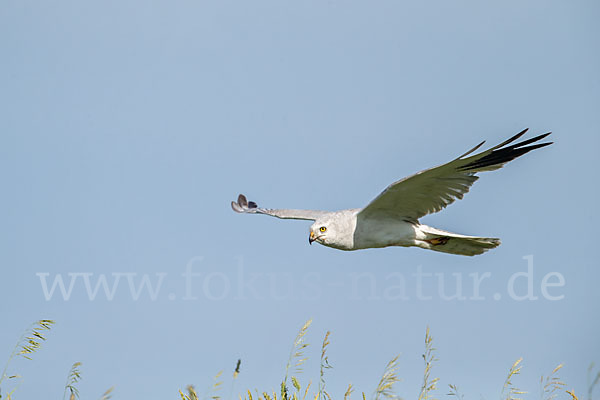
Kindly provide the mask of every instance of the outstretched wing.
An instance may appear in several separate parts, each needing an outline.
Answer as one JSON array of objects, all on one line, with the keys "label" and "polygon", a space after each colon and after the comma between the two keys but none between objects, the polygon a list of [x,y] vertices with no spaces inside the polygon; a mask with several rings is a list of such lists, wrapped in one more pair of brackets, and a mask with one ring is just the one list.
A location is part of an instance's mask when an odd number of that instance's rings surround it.
[{"label": "outstretched wing", "polygon": [[358,217],[385,217],[400,218],[416,222],[418,218],[441,210],[458,199],[462,199],[464,194],[468,192],[470,187],[478,178],[475,174],[479,172],[497,170],[508,162],[532,150],[552,144],[553,142],[533,144],[549,135],[548,133],[508,146],[523,135],[528,130],[526,129],[495,147],[472,156],[467,157],[486,142],[483,142],[451,162],[418,173],[393,183],[389,186],[378,196],[359,212]]},{"label": "outstretched wing", "polygon": [[251,201],[247,201],[246,197],[242,194],[239,194],[237,202],[233,201],[231,203],[232,209],[236,212],[240,213],[259,214],[263,214],[272,216],[283,219],[314,220],[328,213],[327,211],[313,210],[280,209],[271,209],[259,208],[255,202]]}]

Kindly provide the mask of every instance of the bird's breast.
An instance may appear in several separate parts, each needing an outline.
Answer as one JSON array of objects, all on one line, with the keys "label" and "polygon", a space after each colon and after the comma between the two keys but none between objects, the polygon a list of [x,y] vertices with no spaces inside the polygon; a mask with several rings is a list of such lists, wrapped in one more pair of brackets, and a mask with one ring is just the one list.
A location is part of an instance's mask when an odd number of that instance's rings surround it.
[{"label": "bird's breast", "polygon": [[356,249],[369,248],[375,248],[391,246],[408,246],[414,244],[415,234],[415,230],[414,225],[408,222],[401,220],[382,218],[369,218],[358,221],[354,234],[354,246]]}]

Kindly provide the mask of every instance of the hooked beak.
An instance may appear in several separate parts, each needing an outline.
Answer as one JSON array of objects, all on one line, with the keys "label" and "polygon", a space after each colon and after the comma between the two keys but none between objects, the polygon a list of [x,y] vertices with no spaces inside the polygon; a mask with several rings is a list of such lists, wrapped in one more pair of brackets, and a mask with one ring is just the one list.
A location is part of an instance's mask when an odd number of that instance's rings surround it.
[{"label": "hooked beak", "polygon": [[310,232],[309,240],[309,244],[312,245],[312,244],[316,239],[314,233],[315,232]]}]

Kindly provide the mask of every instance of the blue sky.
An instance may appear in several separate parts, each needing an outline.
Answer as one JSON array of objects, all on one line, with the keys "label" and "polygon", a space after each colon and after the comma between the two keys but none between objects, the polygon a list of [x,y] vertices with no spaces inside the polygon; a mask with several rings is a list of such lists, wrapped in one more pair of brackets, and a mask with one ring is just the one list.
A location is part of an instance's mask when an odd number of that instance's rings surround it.
[{"label": "blue sky", "polygon": [[[192,382],[203,392],[220,369],[229,377],[239,357],[243,363],[234,391],[278,388],[295,333],[308,318],[313,318],[303,382],[318,379],[319,344],[327,330],[332,330],[326,385],[333,397],[340,398],[349,382],[369,396],[389,359],[401,352],[397,391],[405,398],[416,398],[421,384],[423,336],[430,325],[439,357],[433,373],[441,378],[439,397],[444,398],[449,383],[456,384],[467,398],[496,398],[511,364],[523,356],[524,370],[514,383],[537,398],[539,377],[564,361],[561,378],[583,395],[588,364],[600,360],[598,309],[597,215],[597,161],[600,94],[600,6],[594,1],[275,2],[189,1],[167,2],[115,1],[3,1],[0,7],[0,172],[2,195],[0,307],[0,361],[7,358],[16,339],[31,321],[53,318],[58,324],[33,362],[17,361],[12,368],[26,377],[16,398],[59,397],[72,362],[83,361],[82,397],[93,398],[114,384],[116,398],[178,398],[177,390]],[[480,257],[467,258],[403,248],[343,252],[306,243],[309,223],[233,214],[228,203],[241,193],[267,207],[337,209],[363,206],[391,182],[409,174],[450,160],[484,139],[494,145],[528,126],[532,135],[552,131],[555,144],[516,160],[501,171],[484,174],[463,200],[422,222],[459,233],[501,237],[503,246]],[[514,300],[507,291],[512,275],[526,271],[532,261],[532,300]],[[42,286],[44,275],[49,284],[58,276],[75,284],[67,300],[56,290],[48,300]],[[103,275],[111,285],[119,278],[112,301],[101,288],[92,301],[85,287],[85,278],[93,285]],[[445,295],[455,292],[454,279],[460,278],[465,299],[443,299],[438,287],[441,276]],[[138,289],[145,273],[156,291],[155,299],[144,289],[135,300],[128,283]],[[473,292],[471,274],[487,274],[478,297]],[[514,292],[524,296],[527,277],[514,277]],[[563,283],[546,289],[552,301],[543,295],[542,282]],[[186,287],[185,268],[197,274]],[[416,273],[433,274],[417,282]],[[220,394],[228,399],[230,382]]]}]

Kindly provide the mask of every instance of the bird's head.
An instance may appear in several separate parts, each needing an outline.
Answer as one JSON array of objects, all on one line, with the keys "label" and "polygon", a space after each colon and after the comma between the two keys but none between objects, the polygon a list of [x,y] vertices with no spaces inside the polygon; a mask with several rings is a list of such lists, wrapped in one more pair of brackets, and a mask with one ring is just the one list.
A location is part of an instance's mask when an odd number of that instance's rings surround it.
[{"label": "bird's head", "polygon": [[333,235],[333,231],[329,230],[331,224],[324,221],[317,221],[310,227],[309,240],[309,245],[316,241],[321,244],[327,244],[327,237]]},{"label": "bird's head", "polygon": [[342,238],[344,230],[340,220],[334,216],[327,216],[327,217],[316,220],[310,228],[309,235],[309,243],[311,244],[316,241],[320,244],[331,247],[338,248],[341,246],[340,239]]},{"label": "bird's head", "polygon": [[351,250],[353,247],[353,235],[356,223],[356,219],[354,210],[344,210],[342,211],[328,214],[316,220],[310,228],[309,235],[309,243],[317,242],[325,246],[343,250]]}]

